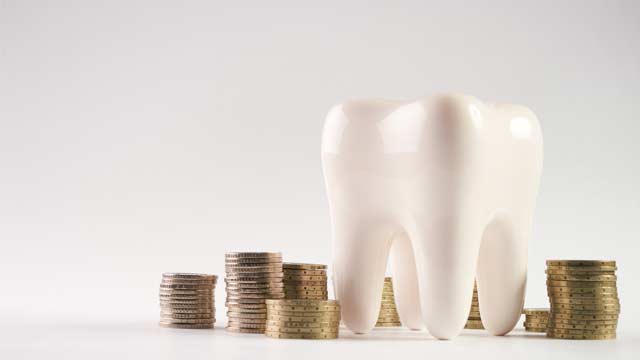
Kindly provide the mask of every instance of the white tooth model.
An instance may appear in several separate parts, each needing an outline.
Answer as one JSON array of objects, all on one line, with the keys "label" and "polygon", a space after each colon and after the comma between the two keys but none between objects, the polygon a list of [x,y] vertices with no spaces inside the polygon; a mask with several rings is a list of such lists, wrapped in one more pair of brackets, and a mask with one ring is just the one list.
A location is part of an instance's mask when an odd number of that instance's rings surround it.
[{"label": "white tooth model", "polygon": [[333,270],[336,297],[341,302],[343,322],[355,333],[367,333],[376,323],[389,253],[397,309],[403,324],[412,329],[427,329],[434,337],[450,340],[462,331],[468,316],[476,276],[483,324],[492,335],[503,335],[512,330],[520,317],[525,293],[528,244],[543,158],[543,142],[540,126],[533,112],[524,106],[484,103],[473,97],[462,95],[439,95],[412,102],[373,100],[346,102],[331,109],[325,123],[322,142],[322,158],[333,227]]}]

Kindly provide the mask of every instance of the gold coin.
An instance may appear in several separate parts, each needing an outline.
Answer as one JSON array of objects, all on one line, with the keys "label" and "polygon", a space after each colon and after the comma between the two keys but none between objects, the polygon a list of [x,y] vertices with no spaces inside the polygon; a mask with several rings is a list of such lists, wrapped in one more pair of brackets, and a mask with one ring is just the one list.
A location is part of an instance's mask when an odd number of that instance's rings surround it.
[{"label": "gold coin", "polygon": [[253,318],[241,317],[237,317],[233,316],[235,317],[228,317],[228,323],[230,324],[237,323],[245,325],[248,324],[260,324],[264,325],[266,320],[266,318]]},{"label": "gold coin", "polygon": [[260,334],[264,333],[264,329],[248,328],[232,327],[228,326],[224,329],[229,332],[241,333],[252,334]]},{"label": "gold coin", "polygon": [[269,321],[297,322],[314,323],[331,322],[335,321],[339,322],[341,318],[339,313],[335,314],[325,314],[317,316],[297,316],[283,315],[273,314],[269,313],[267,317],[268,322]]},{"label": "gold coin", "polygon": [[229,310],[234,309],[264,309],[266,312],[266,305],[264,304],[249,304],[231,303],[227,303],[226,306]]},{"label": "gold coin", "polygon": [[268,314],[264,313],[254,313],[234,312],[228,311],[227,313],[227,317],[232,318],[237,318],[258,319],[266,319]]},{"label": "gold coin", "polygon": [[[340,312],[340,307],[338,306],[289,306],[271,305],[267,304],[267,308],[270,311],[286,313],[301,313],[328,312]],[[319,300],[312,300],[315,301],[321,301]]]},{"label": "gold coin", "polygon": [[550,300],[554,303],[559,304],[570,304],[585,305],[608,304],[619,304],[619,300],[617,297],[613,298],[598,298],[586,299],[564,298],[560,298],[554,297]]},{"label": "gold coin", "polygon": [[523,310],[523,314],[528,315],[543,315],[548,316],[550,311],[550,309],[548,308],[526,308]]},{"label": "gold coin", "polygon": [[198,324],[184,324],[168,323],[160,322],[158,326],[166,328],[188,329],[213,329],[214,327],[214,323]]},{"label": "gold coin", "polygon": [[548,285],[558,287],[581,288],[595,288],[593,287],[602,288],[616,288],[616,281],[575,281],[553,280],[547,280],[546,283]]},{"label": "gold coin", "polygon": [[287,328],[315,328],[320,327],[324,328],[331,327],[339,327],[339,321],[330,321],[308,322],[303,322],[283,321],[267,319],[265,324],[268,326],[275,326]]},{"label": "gold coin", "polygon": [[338,331],[338,326],[324,327],[286,327],[270,325],[266,325],[266,331],[272,331],[288,333],[332,333]]},{"label": "gold coin", "polygon": [[377,322],[381,322],[385,323],[390,322],[398,322],[400,321],[399,317],[395,316],[397,317],[390,316],[392,317],[379,317],[377,318]]},{"label": "gold coin", "polygon": [[326,284],[322,285],[292,285],[284,282],[283,287],[285,290],[302,291],[327,291],[327,286]]},{"label": "gold coin", "polygon": [[185,313],[180,313],[161,311],[160,313],[160,317],[162,318],[185,319],[211,318],[215,318],[215,313],[213,312]]},{"label": "gold coin", "polygon": [[162,276],[165,279],[192,279],[205,280],[214,281],[218,278],[216,275],[197,273],[163,273]]},{"label": "gold coin", "polygon": [[160,288],[159,291],[160,294],[169,295],[211,295],[213,294],[213,290],[212,288],[206,289],[172,289]]},{"label": "gold coin", "polygon": [[484,327],[481,322],[477,322],[473,321],[471,322],[467,321],[467,322],[465,325],[465,329],[480,330],[484,329]]},{"label": "gold coin", "polygon": [[338,338],[338,332],[332,333],[288,333],[273,331],[265,331],[265,335],[269,337],[283,339],[334,339]]},{"label": "gold coin", "polygon": [[575,293],[559,291],[548,291],[548,295],[550,298],[567,299],[578,299],[591,300],[606,299],[604,300],[618,299],[618,293]]},{"label": "gold coin", "polygon": [[215,318],[210,318],[190,319],[186,319],[166,318],[161,318],[160,323],[185,324],[194,324],[211,323],[215,321]]},{"label": "gold coin", "polygon": [[573,266],[577,267],[584,266],[594,267],[603,266],[616,267],[616,261],[612,260],[547,260],[546,263],[547,266]]},{"label": "gold coin", "polygon": [[616,333],[599,335],[597,334],[587,334],[577,335],[561,334],[551,333],[547,332],[547,337],[550,338],[562,339],[575,340],[607,340],[616,339]]},{"label": "gold coin", "polygon": [[207,283],[190,283],[186,284],[184,283],[162,282],[160,285],[160,289],[174,290],[178,290],[182,289],[184,290],[201,289],[208,290],[215,289],[216,284],[211,282]]},{"label": "gold coin", "polygon": [[278,257],[282,257],[282,253],[280,252],[227,252],[229,253],[225,253],[225,258],[265,258]]},{"label": "gold coin", "polygon": [[323,282],[327,281],[327,276],[325,275],[314,276],[300,275],[294,275],[288,274],[284,276],[284,280],[288,282],[289,281],[308,281],[312,282],[316,281]]},{"label": "gold coin", "polygon": [[286,287],[294,287],[307,286],[311,286],[315,287],[322,286],[326,287],[327,285],[327,278],[323,281],[301,281],[285,279],[284,278],[283,282]]},{"label": "gold coin", "polygon": [[283,269],[280,267],[272,265],[273,266],[253,266],[231,267],[226,267],[225,272],[227,275],[250,274],[261,274],[268,273],[266,274],[276,273],[280,273],[284,274]]},{"label": "gold coin", "polygon": [[614,316],[618,316],[620,312],[619,310],[575,310],[561,309],[559,310],[553,310],[550,318],[555,317],[553,316],[568,315],[594,316],[605,315]]},{"label": "gold coin", "polygon": [[581,325],[575,324],[570,324],[556,323],[554,322],[549,324],[549,328],[560,329],[565,329],[588,330],[616,330],[617,324],[598,325],[580,324]]},{"label": "gold coin", "polygon": [[399,322],[376,322],[375,327],[399,327],[403,325]]},{"label": "gold coin", "polygon": [[548,332],[556,334],[580,335],[587,334],[608,334],[615,333],[615,329],[602,329],[596,330],[574,329],[561,329],[549,327]]},{"label": "gold coin", "polygon": [[258,273],[257,272],[253,273],[227,273],[225,276],[225,282],[236,281],[240,282],[245,281],[264,280],[273,281],[277,281],[283,278],[284,274],[281,272],[262,272]]},{"label": "gold coin", "polygon": [[284,264],[283,262],[283,267],[291,269],[296,269],[315,270],[320,270],[327,269],[327,265],[321,264],[298,263],[285,262]]},{"label": "gold coin", "polygon": [[597,270],[593,269],[588,271],[582,270],[574,271],[576,270],[570,269],[553,268],[549,268],[544,271],[548,276],[553,275],[557,276],[559,275],[572,276],[570,275],[577,276],[592,276],[609,275],[607,276],[615,275],[615,270]]},{"label": "gold coin", "polygon": [[339,302],[336,300],[298,300],[293,299],[289,300],[267,300],[266,303],[267,305],[280,306],[307,306],[305,307],[314,306],[339,306]]},{"label": "gold coin", "polygon": [[614,283],[617,279],[616,275],[559,275],[549,274],[546,278],[550,280],[567,281],[589,281],[608,282],[613,281]]},{"label": "gold coin", "polygon": [[530,332],[542,333],[546,333],[547,329],[545,328],[525,328],[525,331]]},{"label": "gold coin", "polygon": [[592,314],[570,313],[552,313],[549,320],[553,319],[580,320],[617,320],[619,315],[618,313],[600,313]]},{"label": "gold coin", "polygon": [[547,321],[542,322],[528,321],[524,321],[523,324],[523,326],[528,327],[538,328],[542,328],[547,327],[548,323]]},{"label": "gold coin", "polygon": [[585,305],[573,304],[555,303],[551,302],[552,306],[554,312],[565,310],[570,311],[620,311],[620,304],[605,304]]},{"label": "gold coin", "polygon": [[326,295],[285,295],[284,299],[298,299],[317,300],[325,300],[329,297]]},{"label": "gold coin", "polygon": [[482,322],[479,320],[467,320],[467,324],[474,325],[482,325]]},{"label": "gold coin", "polygon": [[165,313],[186,314],[195,314],[208,313],[214,313],[216,309],[212,306],[207,307],[187,308],[177,308],[171,307],[161,306],[161,312]]},{"label": "gold coin", "polygon": [[328,293],[327,290],[294,290],[286,289],[285,287],[285,293],[296,294],[316,295],[325,295]]},{"label": "gold coin", "polygon": [[286,269],[286,268],[282,271],[286,274],[284,275],[303,276],[322,276],[326,277],[327,275],[326,270],[312,270]]},{"label": "gold coin", "polygon": [[227,326],[229,327],[250,328],[258,329],[262,329],[266,328],[265,321],[266,320],[254,321],[254,319],[238,319],[230,318],[227,322]]},{"label": "gold coin", "polygon": [[557,266],[549,266],[545,269],[545,273],[550,274],[584,274],[588,273],[601,274],[613,274],[617,271],[617,267],[579,267]]}]

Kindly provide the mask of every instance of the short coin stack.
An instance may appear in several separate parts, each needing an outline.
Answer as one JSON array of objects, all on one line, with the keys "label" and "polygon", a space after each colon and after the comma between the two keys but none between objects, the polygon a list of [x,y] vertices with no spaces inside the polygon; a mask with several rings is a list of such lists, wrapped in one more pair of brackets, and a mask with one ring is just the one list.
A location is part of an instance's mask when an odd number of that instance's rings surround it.
[{"label": "short coin stack", "polygon": [[285,299],[302,299],[325,300],[328,298],[326,265],[318,264],[288,263],[284,263],[283,265],[284,281],[283,279],[284,287]]},{"label": "short coin stack", "polygon": [[620,308],[616,284],[616,261],[547,260],[547,290],[551,305],[547,337],[551,338],[596,340],[615,339],[617,324]]},{"label": "short coin stack", "polygon": [[298,339],[333,339],[338,338],[340,318],[340,304],[335,300],[286,299],[288,300],[267,300],[267,317],[265,334],[270,337],[275,338]]},{"label": "short coin stack", "polygon": [[473,293],[472,302],[468,319],[464,329],[484,329],[481,319],[479,307],[479,302],[477,289],[477,285],[474,281],[474,286]]},{"label": "short coin stack", "polygon": [[525,315],[525,321],[522,323],[526,331],[531,332],[537,332],[546,333],[547,329],[549,317],[549,309],[542,309],[528,308],[523,311]]},{"label": "short coin stack", "polygon": [[159,325],[162,327],[196,329],[214,328],[215,316],[214,291],[217,279],[215,275],[184,273],[163,273],[160,288],[160,308],[161,308]]},{"label": "short coin stack", "polygon": [[244,252],[240,253],[226,253],[225,258],[225,265],[226,275],[225,279],[227,296],[226,302],[228,322],[226,331],[245,333],[263,333],[265,329],[265,324],[267,313],[265,299],[280,299],[284,297],[283,284],[282,257],[280,253],[257,252]]},{"label": "short coin stack", "polygon": [[382,294],[382,300],[378,318],[375,327],[396,327],[401,326],[400,319],[396,308],[394,295],[393,288],[392,277],[385,277],[383,289]]}]

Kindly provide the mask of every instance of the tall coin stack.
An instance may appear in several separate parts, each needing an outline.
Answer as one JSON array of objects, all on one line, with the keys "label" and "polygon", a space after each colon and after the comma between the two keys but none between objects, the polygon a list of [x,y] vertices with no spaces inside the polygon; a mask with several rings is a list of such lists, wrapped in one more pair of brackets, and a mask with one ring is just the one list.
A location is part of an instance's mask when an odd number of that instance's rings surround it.
[{"label": "tall coin stack", "polygon": [[299,339],[333,339],[338,338],[340,318],[340,304],[335,300],[286,299],[288,300],[267,300],[267,318],[265,335],[274,338]]},{"label": "tall coin stack", "polygon": [[474,286],[473,293],[472,302],[468,319],[464,329],[485,329],[482,323],[480,314],[477,288],[477,284],[478,283],[474,282]]},{"label": "tall coin stack", "polygon": [[375,327],[396,327],[401,326],[400,318],[397,312],[394,295],[393,288],[392,277],[385,277],[384,282],[381,305],[378,318]]},{"label": "tall coin stack", "polygon": [[214,292],[217,279],[215,275],[185,273],[163,273],[160,288],[160,320],[159,325],[163,327],[197,329],[213,328],[215,321],[215,313]]},{"label": "tall coin stack", "polygon": [[284,281],[283,279],[284,287],[285,299],[302,299],[325,300],[328,298],[326,265],[320,264],[284,263],[283,265]]},{"label": "tall coin stack", "polygon": [[583,339],[594,340],[615,339],[620,307],[616,284],[617,280],[616,274],[616,261],[551,260],[547,260],[547,289],[551,307],[547,333],[547,337],[565,339]]},{"label": "tall coin stack", "polygon": [[549,309],[543,309],[527,308],[529,309],[524,309],[523,313],[525,314],[525,320],[522,324],[527,332],[537,332],[546,333],[547,329],[549,317]]},{"label": "tall coin stack", "polygon": [[280,299],[284,297],[283,284],[283,278],[282,257],[280,253],[258,252],[237,252],[225,254],[225,267],[226,275],[225,279],[227,296],[226,302],[228,322],[226,331],[245,333],[263,333],[265,329],[265,324],[267,313],[265,299]]}]

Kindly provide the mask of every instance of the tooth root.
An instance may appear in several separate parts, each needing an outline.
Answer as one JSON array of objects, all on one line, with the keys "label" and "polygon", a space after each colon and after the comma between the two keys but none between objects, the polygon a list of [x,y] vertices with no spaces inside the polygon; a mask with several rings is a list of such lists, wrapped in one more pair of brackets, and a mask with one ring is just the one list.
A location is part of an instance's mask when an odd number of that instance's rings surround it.
[{"label": "tooth root", "polygon": [[377,320],[381,303],[381,296],[392,234],[391,228],[376,226],[376,222],[359,221],[346,217],[350,220],[340,224],[334,222],[334,282],[336,289],[336,294],[341,306],[342,320],[351,331],[359,334],[368,332],[374,327]]},{"label": "tooth root", "polygon": [[439,339],[450,339],[459,334],[466,324],[472,299],[474,279],[481,233],[481,226],[468,215],[453,214],[436,218],[431,221],[423,222],[427,227],[418,230],[412,238],[416,255],[417,270],[419,285],[422,313],[426,326],[431,335]]},{"label": "tooth root", "polygon": [[477,282],[479,302],[483,324],[489,333],[496,335],[504,335],[513,329],[521,316],[524,300],[526,284],[527,252],[528,231],[515,231],[524,228],[514,223],[509,216],[502,212],[495,215],[487,226],[482,237],[478,266]]},{"label": "tooth root", "polygon": [[406,234],[403,233],[394,237],[391,247],[390,262],[391,260],[391,271],[393,279],[394,296],[397,310],[401,321],[403,325],[413,330],[420,330],[424,328],[420,306],[418,283],[416,271],[415,259],[411,242]]}]

